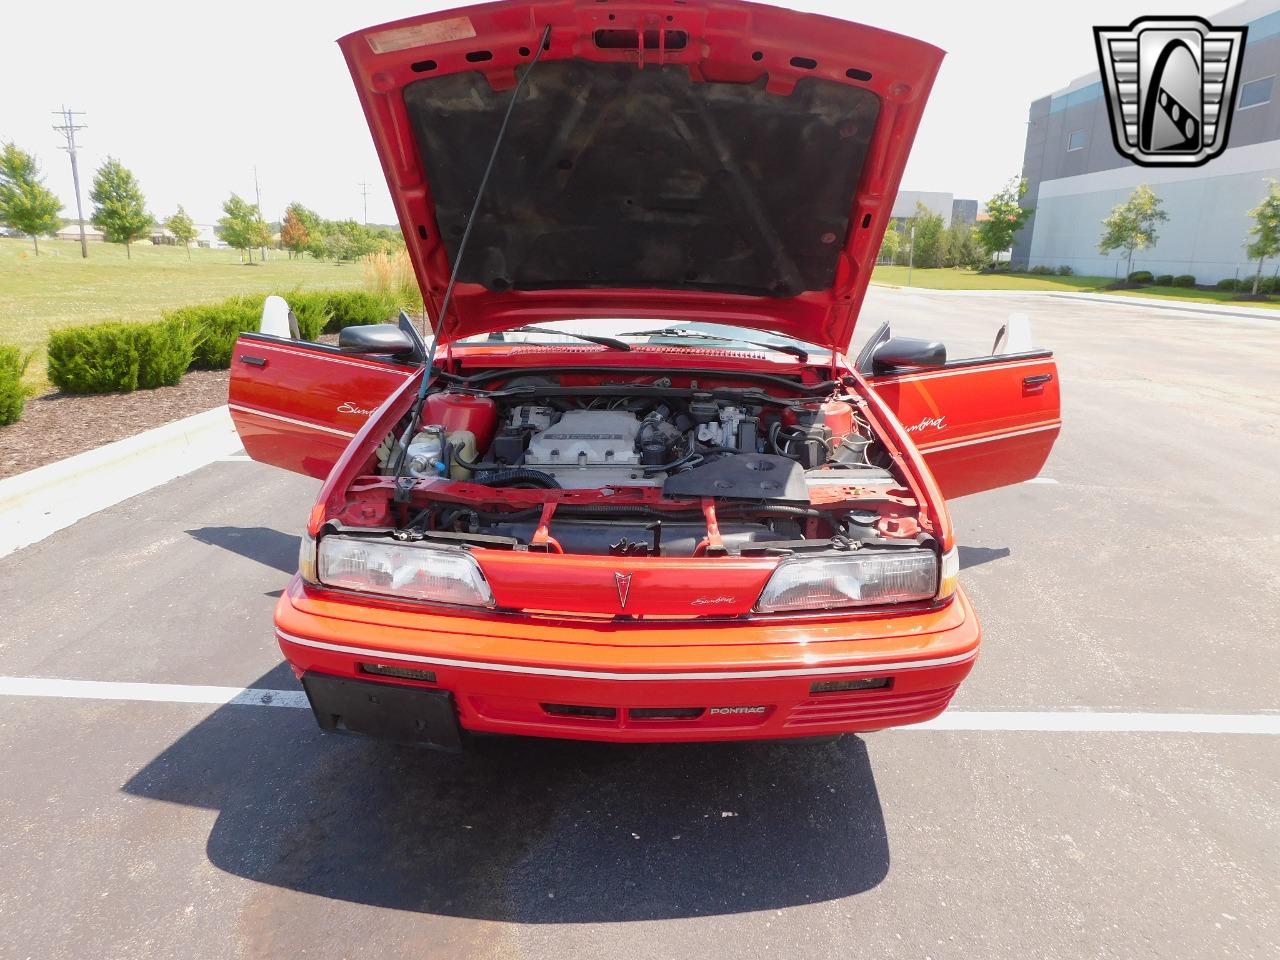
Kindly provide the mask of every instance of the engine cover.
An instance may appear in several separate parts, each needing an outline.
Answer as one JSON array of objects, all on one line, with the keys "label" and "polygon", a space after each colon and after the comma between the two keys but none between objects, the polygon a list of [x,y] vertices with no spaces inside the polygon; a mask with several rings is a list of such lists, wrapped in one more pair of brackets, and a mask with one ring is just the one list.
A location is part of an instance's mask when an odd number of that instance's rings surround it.
[{"label": "engine cover", "polygon": [[523,465],[552,475],[566,488],[593,488],[611,484],[652,485],[658,481],[646,478],[640,466],[640,455],[635,446],[640,424],[638,418],[630,412],[581,410],[565,412],[556,423],[534,435],[525,454]]}]

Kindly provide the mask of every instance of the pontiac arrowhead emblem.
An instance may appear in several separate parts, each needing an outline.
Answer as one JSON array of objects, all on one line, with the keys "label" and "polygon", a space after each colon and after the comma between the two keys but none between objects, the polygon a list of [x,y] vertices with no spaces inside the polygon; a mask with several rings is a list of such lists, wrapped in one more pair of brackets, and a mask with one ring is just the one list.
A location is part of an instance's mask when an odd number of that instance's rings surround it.
[{"label": "pontiac arrowhead emblem", "polygon": [[1198,166],[1221,154],[1226,149],[1247,27],[1216,27],[1199,17],[1142,17],[1125,27],[1094,27],[1094,32],[1116,149],[1139,166]]},{"label": "pontiac arrowhead emblem", "polygon": [[632,577],[632,573],[627,573],[615,572],[614,576],[620,603],[620,608],[625,609],[629,595]]}]

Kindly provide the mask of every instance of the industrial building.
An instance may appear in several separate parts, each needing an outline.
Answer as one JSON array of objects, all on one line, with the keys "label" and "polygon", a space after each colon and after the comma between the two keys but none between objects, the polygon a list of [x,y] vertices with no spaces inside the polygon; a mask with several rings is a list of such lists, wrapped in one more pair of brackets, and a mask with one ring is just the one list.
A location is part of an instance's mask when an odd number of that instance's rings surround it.
[{"label": "industrial building", "polygon": [[1201,167],[1157,168],[1138,166],[1115,150],[1103,87],[1096,71],[1031,104],[1023,166],[1028,189],[1023,203],[1034,208],[1033,216],[1014,242],[1012,261],[1015,267],[1067,265],[1081,275],[1119,276],[1125,257],[1119,252],[1104,257],[1097,250],[1103,219],[1140,184],[1148,184],[1158,195],[1169,218],[1158,230],[1158,244],[1135,255],[1133,267],[1159,274],[1190,274],[1203,284],[1253,272],[1244,250],[1251,223],[1248,213],[1265,197],[1271,179],[1280,179],[1280,5],[1274,0],[1249,0],[1207,18],[1216,26],[1247,26],[1248,31],[1236,94],[1236,107],[1226,152]]}]

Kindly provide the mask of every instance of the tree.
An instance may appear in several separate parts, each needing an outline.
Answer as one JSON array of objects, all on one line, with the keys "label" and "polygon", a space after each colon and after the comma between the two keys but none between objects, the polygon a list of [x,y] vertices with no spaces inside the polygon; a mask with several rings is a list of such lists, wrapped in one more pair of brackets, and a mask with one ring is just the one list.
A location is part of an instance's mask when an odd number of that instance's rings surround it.
[{"label": "tree", "polygon": [[1027,191],[1026,179],[1015,177],[1008,182],[1003,189],[991,197],[984,206],[989,217],[977,224],[978,242],[985,252],[988,259],[992,261],[1001,253],[1011,248],[1015,236],[1035,209],[1022,206],[1021,201]]},{"label": "tree", "polygon": [[34,157],[9,142],[0,151],[0,221],[30,236],[38,257],[38,235],[54,233],[61,222],[61,202],[44,184]]},{"label": "tree", "polygon": [[1272,178],[1267,195],[1259,205],[1248,213],[1254,222],[1249,233],[1256,238],[1246,245],[1247,257],[1259,262],[1252,289],[1253,296],[1258,295],[1264,260],[1280,255],[1280,185]]},{"label": "tree", "polygon": [[190,243],[197,238],[198,232],[193,220],[185,211],[183,207],[179,205],[176,212],[164,221],[164,225],[186,249],[190,260]]},{"label": "tree", "polygon": [[131,242],[145,236],[154,223],[154,219],[145,209],[145,199],[133,174],[116,159],[109,157],[95,174],[90,196],[95,206],[90,221],[102,231],[106,242],[125,243],[127,256],[131,259]]},{"label": "tree", "polygon": [[898,256],[902,241],[902,237],[895,222],[890,221],[884,233],[877,261],[884,263],[894,263]]},{"label": "tree", "polygon": [[218,233],[225,242],[247,254],[249,263],[253,262],[252,248],[265,245],[270,239],[270,229],[262,217],[257,205],[251,204],[233,193],[223,205],[224,216],[217,221]]},{"label": "tree", "polygon": [[932,211],[922,203],[917,202],[915,215],[911,221],[914,225],[914,233],[912,237],[912,261],[915,267],[936,267],[942,264],[944,222],[942,216]]},{"label": "tree", "polygon": [[1127,255],[1126,280],[1132,271],[1132,262],[1135,251],[1148,249],[1157,242],[1156,226],[1169,218],[1162,208],[1162,202],[1147,184],[1140,184],[1125,202],[1117,205],[1108,217],[1103,220],[1104,231],[1098,246],[1099,252],[1106,255],[1117,249],[1125,251]]},{"label": "tree", "polygon": [[292,255],[301,256],[310,243],[310,232],[308,227],[301,217],[297,204],[291,204],[286,210],[280,233],[281,243]]},{"label": "tree", "polygon": [[943,263],[948,266],[973,268],[981,265],[985,259],[983,250],[978,240],[976,229],[971,225],[956,219],[948,229],[943,240]]}]

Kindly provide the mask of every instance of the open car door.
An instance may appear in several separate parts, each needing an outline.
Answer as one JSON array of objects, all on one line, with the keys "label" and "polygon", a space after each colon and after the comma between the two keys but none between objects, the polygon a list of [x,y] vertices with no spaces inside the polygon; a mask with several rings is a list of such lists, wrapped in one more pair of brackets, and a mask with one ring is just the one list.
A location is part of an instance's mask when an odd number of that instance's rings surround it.
[{"label": "open car door", "polygon": [[229,395],[230,413],[248,454],[254,460],[324,480],[368,417],[417,370],[417,366],[381,357],[350,355],[333,346],[260,333],[244,333],[239,337],[232,356]]},{"label": "open car door", "polygon": [[888,342],[887,331],[879,331],[858,361],[859,370],[900,421],[925,458],[945,497],[954,498],[1036,478],[1046,461],[1061,428],[1059,383],[1056,365],[1051,351],[1020,346],[1012,352],[1001,352],[1010,344],[1002,329],[993,355],[956,360],[928,368],[886,369],[875,361],[875,345]]}]

